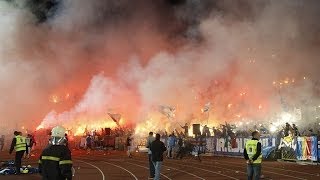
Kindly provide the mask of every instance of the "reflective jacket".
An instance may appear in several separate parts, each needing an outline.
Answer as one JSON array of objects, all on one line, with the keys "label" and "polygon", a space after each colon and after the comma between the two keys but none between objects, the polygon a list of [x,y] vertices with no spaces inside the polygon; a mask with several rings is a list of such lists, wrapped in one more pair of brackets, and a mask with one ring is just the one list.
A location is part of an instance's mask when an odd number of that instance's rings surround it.
[{"label": "reflective jacket", "polygon": [[71,180],[72,178],[72,166],[71,153],[68,147],[67,147],[63,145],[49,145],[48,147],[44,149],[40,157],[39,164],[39,171],[44,180]]},{"label": "reflective jacket", "polygon": [[150,148],[152,155],[152,161],[156,162],[159,161],[163,161],[163,155],[164,151],[166,151],[167,150],[164,144],[164,143],[159,140],[156,140],[151,143],[151,148]]},{"label": "reflective jacket", "polygon": [[16,152],[21,151],[26,151],[27,155],[28,153],[28,149],[26,148],[27,146],[26,142],[25,137],[21,136],[22,135],[18,135],[13,138],[9,152],[11,154],[13,151],[14,149]]},{"label": "reflective jacket", "polygon": [[26,138],[22,136],[19,135],[15,136],[16,140],[15,148],[14,146],[16,152],[21,151],[26,151]]},{"label": "reflective jacket", "polygon": [[[249,160],[253,160],[253,164],[261,164],[262,160],[261,145],[259,141],[255,139],[251,139],[253,140],[248,140],[246,143],[245,148],[245,152],[247,155],[249,159]],[[257,147],[260,146],[260,148]]]}]

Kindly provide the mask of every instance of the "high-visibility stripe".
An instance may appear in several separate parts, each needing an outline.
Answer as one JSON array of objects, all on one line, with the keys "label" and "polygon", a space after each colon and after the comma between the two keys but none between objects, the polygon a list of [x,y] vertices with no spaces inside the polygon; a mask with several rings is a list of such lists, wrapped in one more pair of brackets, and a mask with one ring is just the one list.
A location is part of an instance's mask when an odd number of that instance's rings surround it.
[{"label": "high-visibility stripe", "polygon": [[41,164],[42,162],[43,161],[39,160],[38,163]]},{"label": "high-visibility stripe", "polygon": [[59,162],[59,165],[68,164],[72,164],[72,161],[70,160],[63,160]]},{"label": "high-visibility stripe", "polygon": [[22,136],[18,135],[19,136],[15,136],[16,140],[15,151],[18,151],[16,152],[26,150],[26,138]]},{"label": "high-visibility stripe", "polygon": [[26,144],[18,144],[15,146],[16,148],[21,147],[26,147]]},{"label": "high-visibility stripe", "polygon": [[[245,147],[248,155],[250,160],[251,159],[252,159],[255,154],[256,154],[257,150],[257,145],[259,141],[257,140],[248,140],[246,143]],[[259,156],[254,162],[253,160],[253,164],[261,164],[262,160],[262,154],[261,152]]]},{"label": "high-visibility stripe", "polygon": [[51,156],[42,156],[41,160],[49,160],[56,161],[60,161],[60,158]]}]

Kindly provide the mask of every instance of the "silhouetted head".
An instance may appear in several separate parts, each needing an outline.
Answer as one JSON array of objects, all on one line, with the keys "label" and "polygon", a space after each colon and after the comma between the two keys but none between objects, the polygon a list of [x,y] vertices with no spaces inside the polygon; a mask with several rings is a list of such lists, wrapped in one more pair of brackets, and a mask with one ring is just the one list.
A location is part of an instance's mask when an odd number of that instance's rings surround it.
[{"label": "silhouetted head", "polygon": [[255,131],[253,132],[252,133],[252,137],[256,139],[260,139],[260,135],[259,131]]},{"label": "silhouetted head", "polygon": [[156,140],[160,140],[160,134],[157,133],[156,136],[155,140],[156,138]]}]

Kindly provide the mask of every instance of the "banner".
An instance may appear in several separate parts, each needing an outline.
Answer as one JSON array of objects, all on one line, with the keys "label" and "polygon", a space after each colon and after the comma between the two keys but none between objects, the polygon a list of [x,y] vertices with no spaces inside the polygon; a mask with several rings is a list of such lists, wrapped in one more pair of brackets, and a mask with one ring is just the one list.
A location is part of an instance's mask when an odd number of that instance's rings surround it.
[{"label": "banner", "polygon": [[[282,157],[281,158],[285,160],[303,160],[320,161],[320,139],[318,140],[316,136],[308,137],[295,137],[288,136],[280,139],[280,145],[276,147],[276,137],[262,137],[260,140],[262,147],[262,151],[264,159],[268,157],[277,149],[281,149],[281,153]],[[232,138],[228,137],[226,138],[214,138],[210,141],[207,140],[207,144],[214,143],[214,146],[211,145],[207,147],[209,149],[214,148],[214,154],[222,155],[237,156],[242,156],[245,146],[246,141],[250,138],[245,138],[239,137],[235,138],[237,146],[233,146]]]},{"label": "banner", "polygon": [[317,161],[318,157],[317,157],[318,155],[317,150],[318,152],[318,147],[317,137],[313,136],[311,137],[298,137],[297,140],[297,147],[296,151],[297,155],[297,160],[306,160]]},{"label": "banner", "polygon": [[[242,138],[234,138],[233,142],[231,138],[217,138],[216,141],[215,150],[215,154],[225,155],[238,156],[242,156],[244,151],[246,141],[251,139],[247,138],[244,138],[240,137]],[[276,142],[274,137],[262,137],[260,140],[262,147],[273,146],[274,148]],[[237,146],[232,145],[235,143]]]},{"label": "banner", "polygon": [[164,105],[160,105],[159,108],[159,112],[166,116],[168,119],[171,119],[175,117],[175,111],[176,111],[175,107],[171,106]]},{"label": "banner", "polygon": [[209,137],[210,138],[206,138],[206,148],[207,152],[213,153],[215,149],[214,146],[215,148],[215,138]]},{"label": "banner", "polygon": [[205,104],[202,110],[203,113],[208,112],[209,112],[211,107],[211,103],[209,102],[206,104]]},{"label": "banner", "polygon": [[296,160],[297,158],[296,152],[297,146],[297,138],[295,138],[291,136],[288,136],[281,138],[279,147],[277,148],[280,149],[281,149],[281,155],[282,159],[287,160]]},{"label": "banner", "polygon": [[[317,142],[318,140],[318,162],[320,162],[320,138],[318,138]],[[318,137],[319,137],[319,136],[318,135]]]},{"label": "banner", "polygon": [[121,114],[114,114],[108,113],[108,114],[117,125],[120,126],[119,123],[119,122],[121,118]]},{"label": "banner", "polygon": [[297,155],[297,159],[300,160],[307,160],[307,154],[306,149],[307,145],[306,138],[304,137],[298,137],[297,140],[297,149],[296,151]]},{"label": "banner", "polygon": [[318,159],[318,151],[317,144],[318,146],[317,137],[315,136],[311,136],[313,137],[309,137],[311,148],[311,155],[310,160],[315,161],[319,160]]}]

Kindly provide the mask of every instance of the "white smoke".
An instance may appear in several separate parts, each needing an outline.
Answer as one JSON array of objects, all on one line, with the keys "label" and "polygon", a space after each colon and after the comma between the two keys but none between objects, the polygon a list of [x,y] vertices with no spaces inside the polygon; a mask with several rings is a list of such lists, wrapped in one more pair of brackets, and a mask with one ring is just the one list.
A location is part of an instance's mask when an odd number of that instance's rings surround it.
[{"label": "white smoke", "polygon": [[[9,129],[27,126],[34,128],[39,124],[46,127],[58,124],[64,124],[70,127],[104,121],[111,122],[106,117],[110,109],[121,114],[126,123],[134,124],[140,128],[144,125],[154,129],[171,129],[187,122],[208,122],[216,125],[225,121],[252,120],[271,121],[273,114],[283,112],[281,98],[288,104],[297,108],[316,107],[319,102],[315,82],[318,76],[319,36],[313,23],[316,22],[317,9],[311,4],[300,4],[295,1],[270,1],[260,6],[253,2],[247,2],[253,13],[247,18],[247,11],[235,8],[235,4],[226,2],[218,5],[211,4],[206,1],[187,1],[185,5],[171,7],[149,2],[138,2],[133,5],[131,1],[67,0],[60,3],[44,23],[37,22],[37,15],[33,14],[23,2],[18,5],[4,1],[0,1],[0,64],[0,81],[3,97],[0,103],[0,112],[5,119],[10,119],[10,123],[0,123]],[[157,111],[158,105],[170,105],[176,108],[174,123],[170,122]],[[72,101],[60,102],[53,104],[49,101],[51,95],[56,93],[67,94],[77,97]],[[212,102],[209,117],[202,117],[201,109],[206,102]],[[301,117],[311,123],[316,122],[313,111],[309,117]],[[224,11],[213,9],[206,9],[206,5],[222,7]],[[290,83],[279,86],[280,80],[283,84],[286,79],[290,79]],[[35,121],[37,125],[26,125]]]}]

